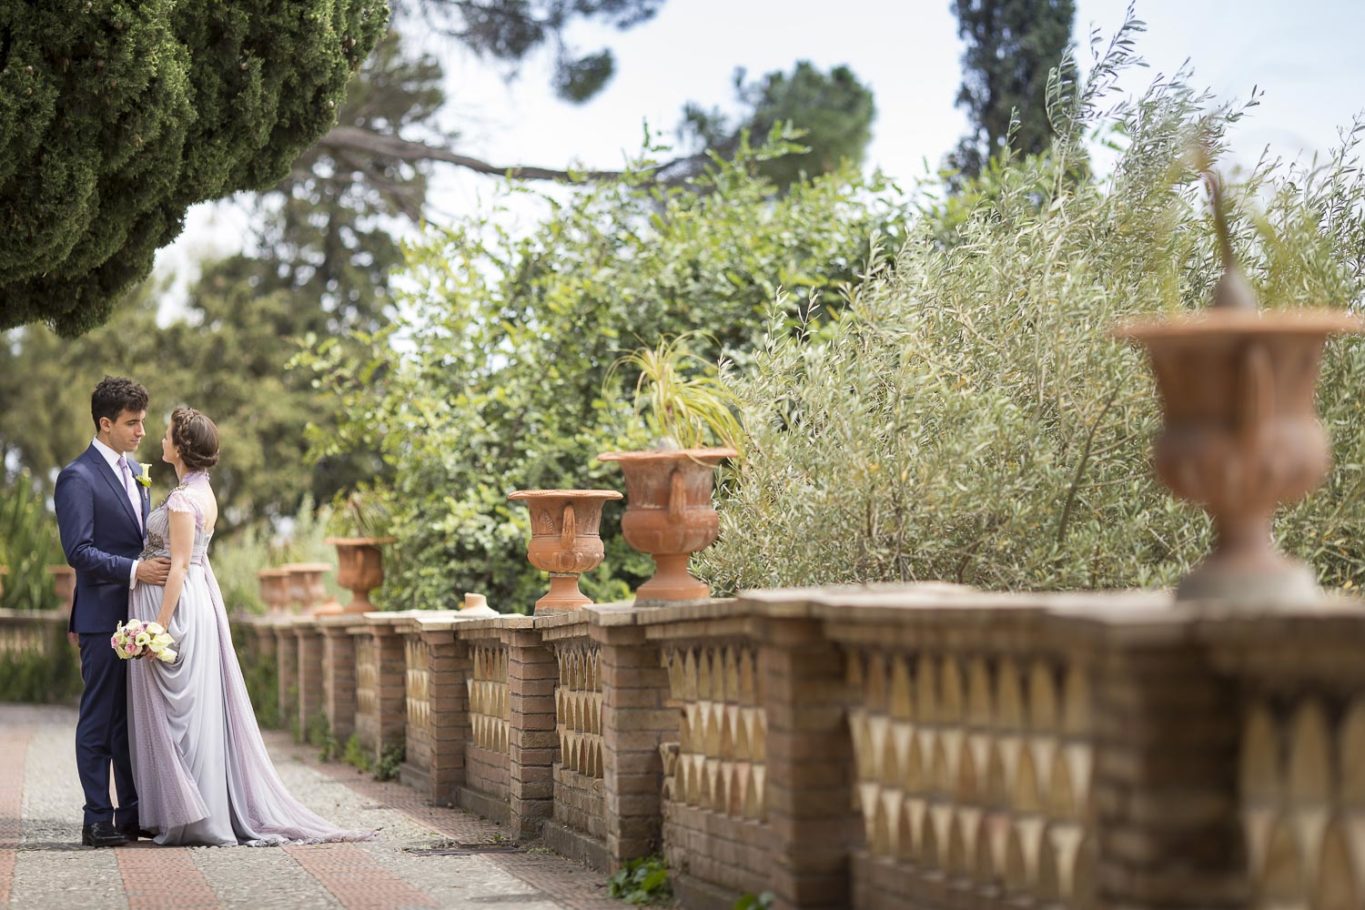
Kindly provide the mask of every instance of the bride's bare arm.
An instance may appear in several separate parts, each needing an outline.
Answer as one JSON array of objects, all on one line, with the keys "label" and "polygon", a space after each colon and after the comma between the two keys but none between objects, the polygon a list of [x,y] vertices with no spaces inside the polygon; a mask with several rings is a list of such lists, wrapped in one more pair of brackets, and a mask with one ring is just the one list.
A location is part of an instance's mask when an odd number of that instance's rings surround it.
[{"label": "bride's bare arm", "polygon": [[157,620],[163,628],[169,630],[172,617],[178,605],[188,571],[195,535],[195,518],[193,513],[172,510],[168,511],[170,544],[170,569],[163,592],[163,601]]}]

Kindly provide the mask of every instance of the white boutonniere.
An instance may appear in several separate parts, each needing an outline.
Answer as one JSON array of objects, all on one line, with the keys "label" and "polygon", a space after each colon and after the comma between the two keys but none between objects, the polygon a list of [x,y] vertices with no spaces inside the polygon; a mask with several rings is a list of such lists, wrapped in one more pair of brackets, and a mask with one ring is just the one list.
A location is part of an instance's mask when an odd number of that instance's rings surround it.
[{"label": "white boutonniere", "polygon": [[136,477],[137,482],[145,488],[150,487],[151,483],[150,472],[152,465],[149,463],[139,463],[143,472]]}]

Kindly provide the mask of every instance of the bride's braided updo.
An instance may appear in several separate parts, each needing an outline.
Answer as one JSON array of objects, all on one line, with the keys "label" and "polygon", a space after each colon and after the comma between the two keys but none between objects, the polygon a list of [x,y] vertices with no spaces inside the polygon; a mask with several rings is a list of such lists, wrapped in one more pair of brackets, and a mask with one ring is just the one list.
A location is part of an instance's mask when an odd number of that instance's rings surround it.
[{"label": "bride's braided updo", "polygon": [[219,438],[216,426],[209,417],[190,407],[178,407],[171,414],[171,434],[172,440],[186,468],[192,471],[203,471],[212,467],[218,462]]}]

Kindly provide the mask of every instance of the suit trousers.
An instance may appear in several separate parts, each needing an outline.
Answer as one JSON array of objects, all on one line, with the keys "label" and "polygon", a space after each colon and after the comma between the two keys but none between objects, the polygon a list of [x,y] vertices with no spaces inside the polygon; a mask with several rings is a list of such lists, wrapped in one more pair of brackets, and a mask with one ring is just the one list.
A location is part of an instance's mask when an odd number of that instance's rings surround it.
[{"label": "suit trousers", "polygon": [[[110,643],[110,633],[83,634],[79,635],[82,676],[84,684],[76,732],[76,756],[78,771],[85,797],[84,825],[113,821],[121,827],[138,823],[137,797],[132,770],[128,734],[127,711],[127,663],[117,656]],[[111,802],[109,785],[111,764],[119,804],[117,812]]]}]

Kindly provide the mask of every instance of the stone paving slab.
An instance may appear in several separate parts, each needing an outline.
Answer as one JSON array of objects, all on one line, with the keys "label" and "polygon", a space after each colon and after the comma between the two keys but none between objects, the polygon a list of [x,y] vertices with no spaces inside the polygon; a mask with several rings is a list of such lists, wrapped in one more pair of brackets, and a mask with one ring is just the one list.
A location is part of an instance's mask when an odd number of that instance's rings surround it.
[{"label": "stone paving slab", "polygon": [[266,732],[267,743],[285,785],[305,804],[340,827],[375,829],[377,838],[365,843],[267,848],[161,848],[146,842],[114,850],[79,847],[82,798],[74,763],[74,709],[0,704],[0,904],[27,910],[114,910],[195,910],[224,907],[283,908],[290,910],[385,910],[389,908],[482,908],[502,906],[539,910],[622,910],[626,905],[606,897],[605,876],[536,847],[510,853],[467,851],[460,844],[504,846],[501,827],[456,809],[428,805],[412,790],[395,783],[379,783],[344,765],[318,763],[314,750],[294,745],[285,734]]}]

